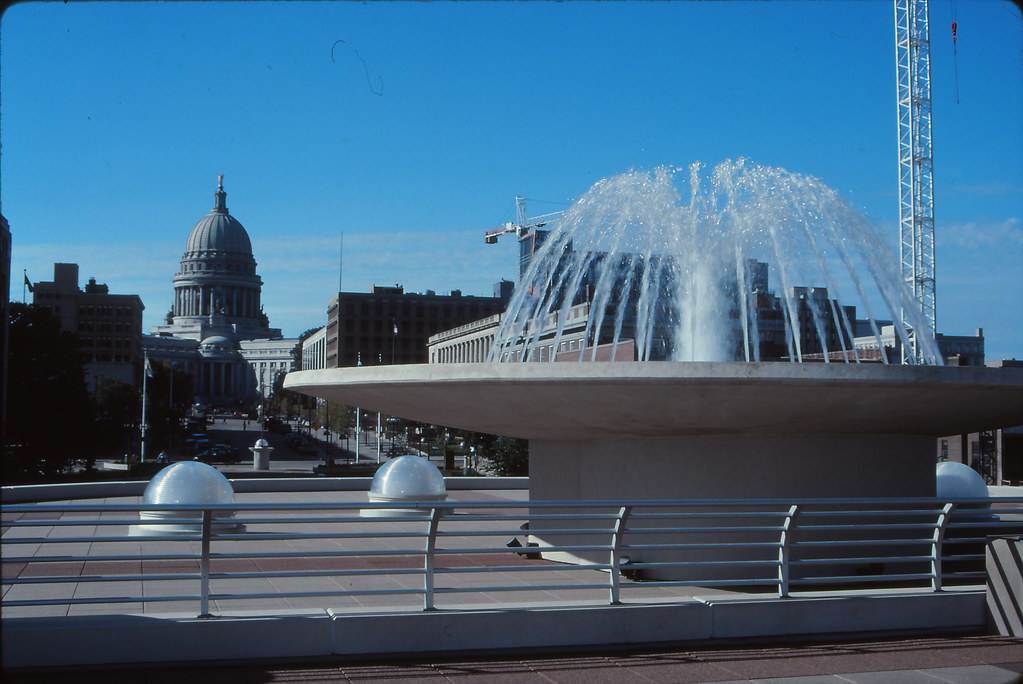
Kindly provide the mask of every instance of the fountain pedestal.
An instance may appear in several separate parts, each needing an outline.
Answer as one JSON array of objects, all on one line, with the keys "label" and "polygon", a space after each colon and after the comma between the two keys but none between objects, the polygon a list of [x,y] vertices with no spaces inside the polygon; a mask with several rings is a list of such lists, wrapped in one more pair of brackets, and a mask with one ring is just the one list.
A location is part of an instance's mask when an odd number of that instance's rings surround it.
[{"label": "fountain pedestal", "polygon": [[1023,369],[1005,368],[765,363],[641,362],[623,363],[432,364],[331,369],[289,373],[285,388],[383,413],[451,427],[529,439],[532,497],[547,500],[922,496],[934,495],[935,437],[1013,425],[1023,413]]},{"label": "fountain pedestal", "polygon": [[[710,499],[788,499],[935,496],[936,437],[1013,425],[1023,416],[1023,369],[1005,368],[766,363],[638,362],[628,363],[433,364],[332,369],[289,373],[284,388],[374,411],[440,425],[528,439],[530,444],[530,498],[545,501],[600,501]],[[543,521],[529,530],[543,544]]]}]

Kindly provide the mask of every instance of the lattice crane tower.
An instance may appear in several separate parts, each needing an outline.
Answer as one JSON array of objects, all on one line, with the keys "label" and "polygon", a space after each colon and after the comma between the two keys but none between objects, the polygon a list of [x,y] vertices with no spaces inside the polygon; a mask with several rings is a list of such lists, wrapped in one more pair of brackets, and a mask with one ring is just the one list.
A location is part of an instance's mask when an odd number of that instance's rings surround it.
[{"label": "lattice crane tower", "polygon": [[[933,335],[936,331],[935,274],[934,253],[933,159],[932,150],[930,53],[929,44],[929,0],[894,0],[895,15],[898,98],[898,134],[900,225],[900,260],[903,279],[911,287],[929,329],[921,333]],[[903,351],[903,361],[921,362],[921,352],[916,331],[910,330],[911,349]],[[909,327],[903,314],[903,326]]]}]

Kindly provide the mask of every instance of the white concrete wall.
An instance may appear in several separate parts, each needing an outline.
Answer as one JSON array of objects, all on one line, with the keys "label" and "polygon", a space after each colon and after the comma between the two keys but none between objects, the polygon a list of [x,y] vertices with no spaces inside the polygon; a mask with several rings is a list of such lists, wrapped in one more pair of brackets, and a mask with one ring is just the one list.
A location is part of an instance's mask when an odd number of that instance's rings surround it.
[{"label": "white concrete wall", "polygon": [[207,620],[182,616],[96,616],[4,619],[2,640],[5,668],[51,667],[172,662],[176,665],[213,660],[254,659],[288,659],[336,656],[400,656],[404,654],[512,651],[550,648],[577,649],[699,642],[758,637],[824,637],[902,633],[915,635],[983,629],[985,620],[984,593],[904,593],[890,592],[824,598],[754,599],[694,598],[692,602],[674,605],[642,604],[487,610],[448,610],[396,613],[377,610],[360,613],[326,611],[284,611],[267,617],[225,616]]}]

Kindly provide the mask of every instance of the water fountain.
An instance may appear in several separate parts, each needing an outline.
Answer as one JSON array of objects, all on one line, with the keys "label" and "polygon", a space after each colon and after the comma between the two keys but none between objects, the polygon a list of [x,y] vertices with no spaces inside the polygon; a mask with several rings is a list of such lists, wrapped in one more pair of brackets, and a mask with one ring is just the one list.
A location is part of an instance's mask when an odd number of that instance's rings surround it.
[{"label": "water fountain", "polygon": [[[943,367],[933,339],[916,339],[924,365],[864,363],[853,341],[863,326],[878,339],[882,316],[902,321],[902,312],[917,311],[897,272],[897,262],[867,221],[816,179],[740,161],[719,164],[705,181],[698,165],[688,172],[688,202],[675,184],[686,179],[684,172],[663,168],[650,173],[632,172],[600,181],[563,215],[520,281],[492,350],[492,363],[382,366],[304,371],[287,375],[285,388],[387,414],[453,427],[518,437],[530,440],[530,496],[541,500],[679,499],[678,498],[886,497],[935,495],[935,437],[1019,423],[1023,414],[1023,373],[1018,369]],[[499,361],[564,361],[559,339],[567,312],[582,301],[588,307],[587,334],[574,361],[556,363],[500,363]],[[597,346],[632,338],[636,362],[592,364]],[[782,292],[769,294],[761,263],[773,269]],[[807,297],[808,286],[827,288],[827,297]],[[906,315],[914,330],[926,329],[910,312]],[[857,324],[851,301],[868,316]],[[910,344],[906,331],[894,325],[903,345]]]},{"label": "water fountain", "polygon": [[[575,356],[579,361],[594,359],[599,343],[609,344],[614,351],[624,337],[634,338],[637,360],[707,361],[758,361],[785,358],[796,362],[815,354],[822,360],[860,361],[854,337],[868,335],[882,348],[878,319],[898,320],[907,311],[912,329],[927,329],[909,292],[902,284],[896,261],[875,228],[827,186],[815,179],[739,160],[720,163],[705,179],[698,163],[687,170],[660,168],[651,173],[634,171],[599,181],[561,217],[534,257],[509,306],[492,351],[492,360],[539,360],[564,351],[560,342],[572,307],[585,303],[591,312],[585,337]],[[940,354],[930,335],[917,340],[924,363],[940,364]],[[768,290],[768,267],[782,288],[777,298]],[[909,346],[907,331],[895,326],[903,344]],[[868,317],[857,322],[855,303]]]}]

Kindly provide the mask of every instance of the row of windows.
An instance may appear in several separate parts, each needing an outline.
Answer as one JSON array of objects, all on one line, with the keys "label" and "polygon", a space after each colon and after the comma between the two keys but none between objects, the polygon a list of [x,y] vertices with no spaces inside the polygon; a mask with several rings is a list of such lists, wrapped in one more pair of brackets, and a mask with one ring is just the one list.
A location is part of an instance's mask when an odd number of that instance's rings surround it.
[{"label": "row of windows", "polygon": [[182,273],[205,272],[223,272],[248,273],[250,269],[248,269],[246,264],[236,263],[216,263],[208,264],[204,262],[193,262],[182,264]]},{"label": "row of windows", "polygon": [[127,363],[132,361],[131,356],[120,354],[99,353],[91,355],[91,361],[94,363],[107,363],[111,362],[120,363]]},{"label": "row of windows", "polygon": [[432,320],[456,318],[481,318],[499,310],[496,304],[491,307],[482,307],[477,304],[462,304],[450,306],[414,306],[408,302],[397,303],[385,302],[362,301],[357,303],[353,302],[344,303],[342,318],[360,317],[365,318],[401,318],[408,319],[413,317],[421,319],[428,318]]},{"label": "row of windows", "polygon": [[84,317],[109,317],[113,316],[126,317],[131,317],[136,310],[131,307],[121,306],[83,306],[79,308],[79,316]]},{"label": "row of windows", "polygon": [[130,333],[136,332],[135,327],[132,323],[122,322],[116,322],[112,323],[108,321],[93,322],[91,321],[80,321],[78,325],[79,332],[107,332]]},{"label": "row of windows", "polygon": [[129,349],[134,347],[133,340],[129,338],[110,338],[103,337],[99,338],[81,338],[81,346],[84,348],[92,347],[97,348],[114,347],[112,348],[127,348]]},{"label": "row of windows", "polygon": [[380,350],[385,350],[390,351],[393,345],[394,349],[406,350],[413,349],[425,351],[418,343],[414,344],[413,341],[407,338],[394,338],[390,336],[384,337],[373,337],[363,336],[358,339],[358,348],[364,350],[370,350],[374,353]]},{"label": "row of windows", "polygon": [[290,367],[290,362],[257,362],[255,365],[258,370],[265,370],[286,369]]},{"label": "row of windows", "polygon": [[[404,321],[395,322],[378,319],[371,321],[363,319],[358,322],[358,332],[369,333],[372,326],[372,332],[378,333],[389,332],[393,334],[394,326],[398,326],[398,333],[407,332],[413,332],[420,337],[425,334],[425,325],[423,321],[408,322]],[[345,333],[352,333],[356,332],[356,321],[352,319],[347,319],[342,323],[342,328]]]}]

